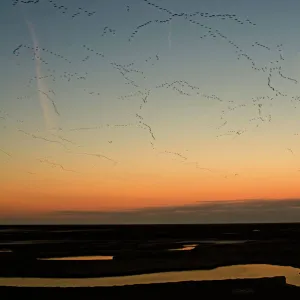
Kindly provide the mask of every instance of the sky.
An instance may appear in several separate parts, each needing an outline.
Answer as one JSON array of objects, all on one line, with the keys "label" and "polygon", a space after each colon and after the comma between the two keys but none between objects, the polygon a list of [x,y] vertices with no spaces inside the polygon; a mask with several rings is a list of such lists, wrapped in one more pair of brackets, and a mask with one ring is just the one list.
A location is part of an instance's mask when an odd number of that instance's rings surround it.
[{"label": "sky", "polygon": [[[93,0],[28,0],[1,1],[0,18],[0,92],[0,224],[30,223],[170,223],[273,222],[300,221],[300,216],[295,209],[300,198],[300,93],[300,42],[298,37],[300,4],[298,0],[276,1],[164,0],[97,1]],[[241,201],[251,207],[246,216],[241,210]],[[222,215],[216,213],[225,205],[231,208]],[[194,212],[205,209],[205,215]]]}]

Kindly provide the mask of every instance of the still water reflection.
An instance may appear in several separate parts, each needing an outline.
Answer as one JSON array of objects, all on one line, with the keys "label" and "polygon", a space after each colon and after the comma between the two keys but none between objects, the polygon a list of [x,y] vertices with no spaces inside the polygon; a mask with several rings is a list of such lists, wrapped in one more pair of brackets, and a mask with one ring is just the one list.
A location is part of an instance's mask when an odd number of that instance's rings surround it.
[{"label": "still water reflection", "polygon": [[113,258],[113,256],[77,256],[75,257],[65,257],[47,258],[41,258],[38,260],[73,260],[71,261],[78,260],[112,260]]},{"label": "still water reflection", "polygon": [[199,245],[197,244],[187,244],[189,245],[184,245],[180,248],[168,249],[168,251],[187,251],[192,250],[197,246]]},{"label": "still water reflection", "polygon": [[256,265],[239,265],[226,267],[222,267],[212,270],[192,271],[172,272],[158,273],[141,275],[97,278],[69,279],[30,278],[0,278],[0,286],[12,286],[57,287],[73,287],[106,286],[155,283],[172,282],[196,280],[216,280],[225,279],[248,278],[268,277],[279,276],[285,276],[288,284],[300,286],[300,282],[299,269],[291,267],[285,267],[269,265],[258,264]]},{"label": "still water reflection", "polygon": [[34,240],[27,240],[23,241],[17,241],[1,242],[0,245],[24,245],[39,244],[43,244],[60,243],[64,243],[69,241],[67,240]]},{"label": "still water reflection", "polygon": [[206,240],[198,240],[182,241],[177,243],[183,244],[181,243],[192,244],[226,244],[237,244],[249,242],[254,241],[252,240],[225,240],[213,239],[210,239]]}]

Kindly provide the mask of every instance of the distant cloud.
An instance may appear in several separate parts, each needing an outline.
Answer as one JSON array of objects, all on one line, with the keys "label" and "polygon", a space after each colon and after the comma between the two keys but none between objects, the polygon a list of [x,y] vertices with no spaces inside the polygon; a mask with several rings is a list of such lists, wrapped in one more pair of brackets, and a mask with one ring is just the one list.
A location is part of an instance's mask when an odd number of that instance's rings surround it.
[{"label": "distant cloud", "polygon": [[193,205],[166,207],[148,208],[133,210],[121,211],[60,211],[52,212],[48,217],[57,222],[91,223],[118,224],[122,223],[126,224],[131,223],[158,223],[162,224],[169,223],[221,223],[264,222],[295,222],[300,221],[300,199],[284,199],[280,200],[254,200],[216,201],[200,202]]},{"label": "distant cloud", "polygon": [[263,200],[265,199],[255,200],[248,199],[246,200],[218,201],[211,201],[199,202],[192,205],[148,208],[127,210],[109,211],[77,211],[73,210],[55,211],[43,214],[23,217],[15,217],[11,216],[0,220],[1,224],[149,224],[153,223],[160,224],[171,224],[177,223],[181,224],[198,223],[260,223],[293,222],[300,222],[300,199]]}]

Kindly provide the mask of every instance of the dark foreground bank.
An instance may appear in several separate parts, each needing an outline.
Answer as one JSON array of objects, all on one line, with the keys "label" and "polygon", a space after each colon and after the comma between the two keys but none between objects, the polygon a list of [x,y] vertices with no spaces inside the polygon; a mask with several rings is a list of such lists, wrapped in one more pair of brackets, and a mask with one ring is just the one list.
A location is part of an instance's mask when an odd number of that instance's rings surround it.
[{"label": "dark foreground bank", "polygon": [[[198,245],[195,249],[189,251],[143,250],[133,248],[129,251],[125,249],[115,256],[113,260],[107,261],[85,261],[77,260],[73,261],[61,260],[56,261],[52,260],[39,260],[36,256],[40,248],[35,245],[29,249],[24,247],[23,251],[17,251],[9,253],[0,253],[0,277],[27,277],[50,278],[88,278],[146,274],[152,273],[174,271],[203,270],[208,270],[223,266],[253,264],[266,264],[283,266],[300,267],[299,257],[300,245],[300,241],[290,240],[281,240],[277,241],[262,241],[223,245],[211,244]],[[74,247],[78,255],[82,249]],[[105,252],[98,251],[97,255],[103,255]],[[39,253],[46,256],[54,253]],[[93,245],[90,243],[90,251],[93,251]],[[42,250],[45,251],[44,244]],[[87,253],[83,251],[83,255]]]},{"label": "dark foreground bank", "polygon": [[[188,270],[203,270],[213,269],[217,267],[241,264],[268,264],[285,266],[300,267],[299,257],[300,245],[300,224],[217,224],[213,225],[118,225],[82,226],[0,226],[0,277],[78,278],[101,277],[144,274],[149,273]],[[65,261],[42,260],[38,258],[48,258],[70,256],[114,256],[112,261]],[[196,247],[189,251],[169,251],[169,249],[180,248],[187,244],[192,244]]]},{"label": "dark foreground bank", "polygon": [[272,278],[248,279],[209,281],[192,281],[173,283],[150,284],[142,285],[135,285],[108,287],[70,288],[54,288],[8,287],[0,287],[0,294],[2,299],[10,299],[14,297],[18,299],[29,297],[32,299],[52,299],[120,299],[155,299],[154,297],[161,299],[165,298],[170,299],[180,299],[191,296],[195,297],[212,296],[224,297],[233,296],[238,296],[239,298],[263,296],[274,297],[300,297],[300,288],[286,284],[286,277],[274,277]]}]

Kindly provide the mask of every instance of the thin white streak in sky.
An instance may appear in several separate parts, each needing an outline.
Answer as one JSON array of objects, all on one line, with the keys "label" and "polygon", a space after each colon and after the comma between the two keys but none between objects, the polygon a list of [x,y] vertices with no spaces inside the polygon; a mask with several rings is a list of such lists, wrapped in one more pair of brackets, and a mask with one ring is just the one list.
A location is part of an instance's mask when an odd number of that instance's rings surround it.
[{"label": "thin white streak in sky", "polygon": [[48,130],[51,128],[56,127],[55,120],[51,117],[51,110],[49,107],[49,102],[45,94],[39,91],[44,91],[48,90],[46,85],[41,78],[43,77],[42,74],[41,67],[40,54],[40,50],[38,41],[37,37],[35,33],[34,25],[26,19],[26,23],[28,27],[33,44],[34,49],[35,67],[36,74],[37,80],[37,88],[39,95],[39,100],[43,113],[45,125]]}]

